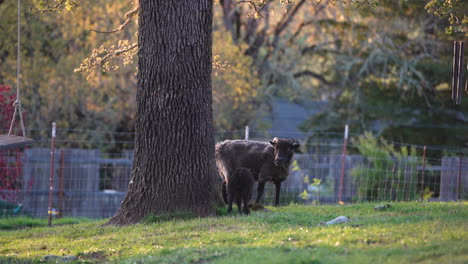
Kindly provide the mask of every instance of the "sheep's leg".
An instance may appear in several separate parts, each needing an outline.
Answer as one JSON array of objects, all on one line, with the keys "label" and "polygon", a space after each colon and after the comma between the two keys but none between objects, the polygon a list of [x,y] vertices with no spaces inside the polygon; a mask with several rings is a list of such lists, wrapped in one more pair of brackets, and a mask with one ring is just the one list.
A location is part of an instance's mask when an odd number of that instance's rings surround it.
[{"label": "sheep's leg", "polygon": [[267,182],[259,181],[258,184],[257,192],[256,203],[259,203],[264,191],[265,183]]},{"label": "sheep's leg", "polygon": [[250,199],[247,194],[243,193],[242,197],[242,201],[243,205],[244,213],[248,215],[250,212],[250,211],[248,203]]},{"label": "sheep's leg", "polygon": [[248,215],[250,212],[249,203],[251,199],[252,195],[252,183],[251,183],[247,186],[244,187],[242,191],[242,200],[244,208],[244,213]]},{"label": "sheep's leg", "polygon": [[232,207],[234,200],[235,197],[235,193],[231,191],[229,192],[228,193],[228,208],[227,213],[233,212],[232,211]]},{"label": "sheep's leg", "polygon": [[238,207],[238,212],[241,213],[242,211],[242,201],[240,195],[238,194],[236,198],[236,202]]},{"label": "sheep's leg", "polygon": [[226,181],[223,181],[222,184],[222,196],[225,203],[228,204],[228,197],[227,192]]},{"label": "sheep's leg", "polygon": [[276,189],[275,204],[273,205],[278,206],[279,204],[279,200],[281,185],[281,181],[276,181],[278,182],[274,182]]}]

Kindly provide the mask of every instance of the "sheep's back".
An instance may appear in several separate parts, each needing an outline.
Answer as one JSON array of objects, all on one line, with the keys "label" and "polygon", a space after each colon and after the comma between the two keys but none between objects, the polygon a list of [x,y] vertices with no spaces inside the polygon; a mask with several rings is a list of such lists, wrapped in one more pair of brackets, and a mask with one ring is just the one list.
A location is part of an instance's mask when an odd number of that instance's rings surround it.
[{"label": "sheep's back", "polygon": [[256,181],[258,179],[258,175],[262,166],[266,162],[273,163],[274,148],[268,143],[255,141],[237,140],[227,140],[216,145],[216,161],[222,178],[226,179],[228,175],[234,173],[235,169],[243,167],[250,169],[251,172]]}]

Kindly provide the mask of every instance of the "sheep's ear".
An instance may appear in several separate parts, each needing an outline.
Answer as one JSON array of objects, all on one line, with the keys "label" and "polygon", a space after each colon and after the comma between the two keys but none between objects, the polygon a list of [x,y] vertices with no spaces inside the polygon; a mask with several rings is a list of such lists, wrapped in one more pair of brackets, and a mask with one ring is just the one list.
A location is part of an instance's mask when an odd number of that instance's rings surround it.
[{"label": "sheep's ear", "polygon": [[292,145],[292,149],[296,149],[300,147],[300,144],[297,142],[293,142]]},{"label": "sheep's ear", "polygon": [[272,141],[269,141],[271,145],[272,144],[274,147],[277,143],[278,141],[278,139],[276,136],[275,139],[274,137]]}]

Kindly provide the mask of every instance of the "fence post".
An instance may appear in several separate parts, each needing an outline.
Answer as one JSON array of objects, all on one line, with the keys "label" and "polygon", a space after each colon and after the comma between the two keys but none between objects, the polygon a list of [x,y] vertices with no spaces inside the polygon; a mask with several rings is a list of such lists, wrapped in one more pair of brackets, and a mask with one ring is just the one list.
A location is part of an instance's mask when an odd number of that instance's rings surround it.
[{"label": "fence post", "polygon": [[50,182],[49,189],[49,194],[48,213],[48,226],[52,226],[52,208],[53,188],[54,173],[55,153],[55,148],[56,128],[56,124],[54,121],[52,124],[52,132],[51,153],[51,158],[50,171],[49,184]]},{"label": "fence post", "polygon": [[342,161],[341,168],[340,183],[339,187],[338,200],[341,205],[343,203],[342,199],[343,191],[344,179],[346,160],[347,143],[348,139],[348,126],[346,123],[345,127],[344,140],[343,146]]},{"label": "fence post", "polygon": [[249,140],[249,126],[245,126],[245,140]]},{"label": "fence post", "polygon": [[424,181],[425,171],[426,155],[426,147],[424,144],[423,151],[423,158],[422,173],[421,190],[421,201],[425,200],[424,199]]},{"label": "fence post", "polygon": [[461,201],[460,200],[460,193],[461,181],[462,165],[462,155],[460,152],[459,163],[458,171],[457,186],[457,200]]}]

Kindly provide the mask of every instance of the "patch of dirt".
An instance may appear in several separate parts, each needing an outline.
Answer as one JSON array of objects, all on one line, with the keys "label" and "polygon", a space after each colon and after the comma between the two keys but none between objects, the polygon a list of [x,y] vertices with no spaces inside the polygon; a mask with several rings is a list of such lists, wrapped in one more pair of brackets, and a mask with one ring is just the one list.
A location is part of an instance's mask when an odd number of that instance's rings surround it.
[{"label": "patch of dirt", "polygon": [[266,208],[262,205],[258,203],[251,203],[253,204],[249,204],[249,208],[254,211],[262,211],[269,212],[270,210]]},{"label": "patch of dirt", "polygon": [[77,254],[80,259],[85,259],[90,260],[88,259],[99,260],[103,260],[107,258],[107,256],[105,252],[103,251],[98,251],[94,252],[89,252]]}]

